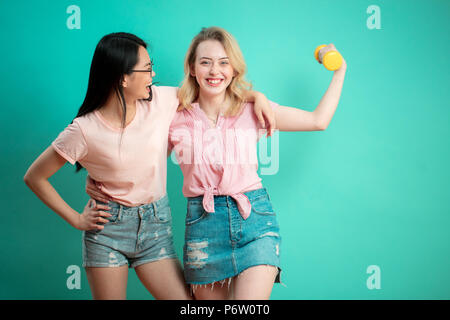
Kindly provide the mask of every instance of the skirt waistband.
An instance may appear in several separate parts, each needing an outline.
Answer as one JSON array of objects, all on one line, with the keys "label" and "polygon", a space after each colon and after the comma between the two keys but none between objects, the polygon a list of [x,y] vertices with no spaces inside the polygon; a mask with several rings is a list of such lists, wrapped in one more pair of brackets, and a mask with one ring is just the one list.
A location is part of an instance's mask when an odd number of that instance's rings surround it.
[{"label": "skirt waistband", "polygon": [[[251,201],[262,196],[269,196],[266,188],[262,188],[258,189],[242,193],[243,194]],[[230,199],[234,199],[229,195],[214,195],[214,203],[217,204],[226,204]],[[187,198],[188,202],[194,201],[195,202],[199,201],[201,202],[202,201],[204,196],[203,195],[201,196],[193,197],[189,197]]]}]

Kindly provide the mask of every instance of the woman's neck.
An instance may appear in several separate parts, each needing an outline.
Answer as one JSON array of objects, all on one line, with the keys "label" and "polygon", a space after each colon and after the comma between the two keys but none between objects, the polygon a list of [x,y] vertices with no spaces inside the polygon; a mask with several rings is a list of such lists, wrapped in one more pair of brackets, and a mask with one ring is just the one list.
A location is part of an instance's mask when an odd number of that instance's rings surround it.
[{"label": "woman's neck", "polygon": [[210,117],[217,117],[219,113],[223,112],[225,111],[227,107],[228,101],[225,94],[212,96],[204,95],[203,96],[200,92],[198,100],[199,105],[206,115]]}]

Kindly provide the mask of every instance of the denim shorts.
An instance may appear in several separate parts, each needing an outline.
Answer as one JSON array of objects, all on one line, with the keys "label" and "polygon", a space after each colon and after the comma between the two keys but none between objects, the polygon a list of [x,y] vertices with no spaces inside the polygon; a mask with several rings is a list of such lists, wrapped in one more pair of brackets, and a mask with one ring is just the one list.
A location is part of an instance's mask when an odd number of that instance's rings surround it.
[{"label": "denim shorts", "polygon": [[[168,258],[177,258],[173,243],[171,220],[171,212],[167,195],[166,196],[152,203],[134,207],[128,207],[112,201],[106,204],[111,208],[108,212],[113,216],[105,219],[110,221],[105,224],[102,230],[83,231],[83,267],[118,267],[127,264],[131,269],[142,264]],[[97,202],[101,204],[105,204],[99,201]]]},{"label": "denim shorts", "polygon": [[202,204],[203,196],[188,198],[184,249],[183,250],[184,273],[187,284],[209,284],[218,281],[224,281],[239,274],[248,268],[259,265],[270,265],[278,267],[278,273],[275,282],[280,282],[280,248],[281,240],[278,223],[266,189],[262,188],[244,193],[250,201],[252,208],[250,215],[245,221],[238,210],[236,201],[231,196],[214,196],[215,212],[209,213],[205,211]]}]

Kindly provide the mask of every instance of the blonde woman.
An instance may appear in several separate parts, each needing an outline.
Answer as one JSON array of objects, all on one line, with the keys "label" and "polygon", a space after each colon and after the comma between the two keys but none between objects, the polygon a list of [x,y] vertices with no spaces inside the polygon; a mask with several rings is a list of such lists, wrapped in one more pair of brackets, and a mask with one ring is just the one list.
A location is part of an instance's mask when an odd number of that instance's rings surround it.
[{"label": "blonde woman", "polygon": [[[276,215],[266,189],[262,185],[257,173],[256,146],[262,128],[252,110],[252,103],[244,102],[243,93],[252,87],[245,81],[246,66],[240,49],[235,39],[225,30],[217,27],[203,28],[192,41],[185,58],[185,76],[183,84],[178,93],[180,105],[169,130],[169,147],[173,148],[184,176],[183,194],[188,200],[187,209],[184,254],[184,275],[197,299],[269,299],[274,282],[280,282],[280,271],[281,237]],[[275,114],[276,129],[283,131],[315,131],[324,130],[330,122],[338,103],[346,69],[345,60],[343,66],[335,72],[331,84],[315,111],[309,112],[300,109],[283,106],[270,102]],[[331,44],[328,49],[335,49]]]}]

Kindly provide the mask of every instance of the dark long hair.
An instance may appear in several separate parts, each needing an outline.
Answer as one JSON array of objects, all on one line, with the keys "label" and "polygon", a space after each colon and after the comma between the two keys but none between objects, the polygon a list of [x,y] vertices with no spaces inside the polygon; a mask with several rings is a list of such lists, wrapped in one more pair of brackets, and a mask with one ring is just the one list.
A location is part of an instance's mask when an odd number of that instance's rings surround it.
[{"label": "dark long hair", "polygon": [[[125,74],[131,74],[133,67],[138,63],[138,55],[139,45],[147,49],[147,44],[141,38],[129,33],[120,32],[118,33],[112,33],[105,36],[100,40],[96,47],[91,64],[87,92],[84,101],[79,109],[76,117],[80,117],[98,109],[104,105],[111,93],[115,93],[121,102],[122,108],[122,128],[125,127],[126,117],[126,104],[123,92],[122,83]],[[83,168],[80,163],[76,162],[76,173]],[[151,89],[149,100],[153,97]]]}]

